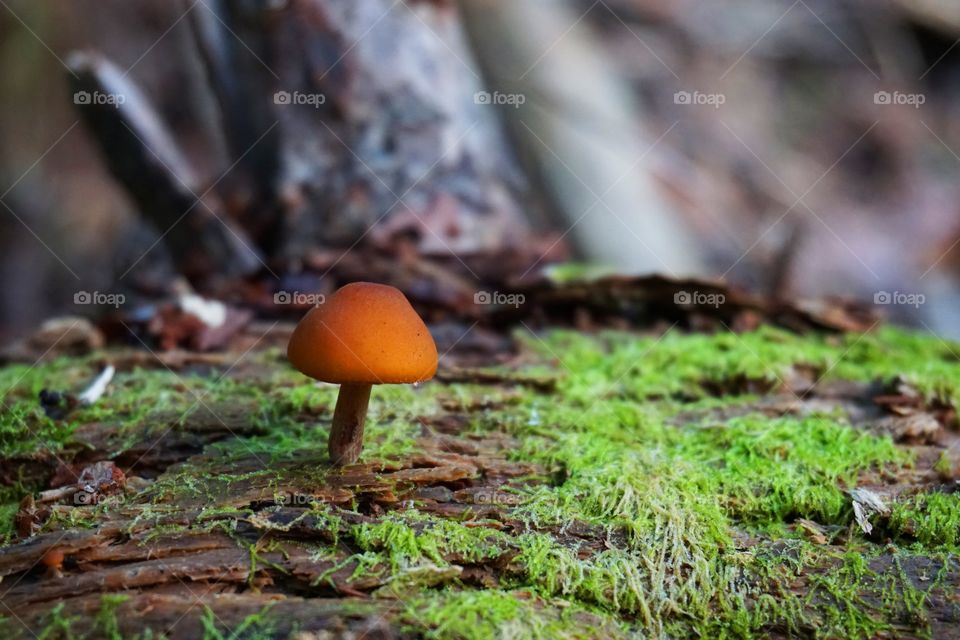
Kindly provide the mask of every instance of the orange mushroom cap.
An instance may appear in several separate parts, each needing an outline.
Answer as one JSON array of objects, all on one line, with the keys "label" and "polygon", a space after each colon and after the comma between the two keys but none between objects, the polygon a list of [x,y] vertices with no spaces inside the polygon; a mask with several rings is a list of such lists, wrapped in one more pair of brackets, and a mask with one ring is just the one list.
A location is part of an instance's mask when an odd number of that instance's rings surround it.
[{"label": "orange mushroom cap", "polygon": [[436,346],[426,326],[404,295],[395,287],[365,282],[357,282],[346,285],[327,298],[325,303],[309,311],[294,330],[289,343],[287,354],[292,365],[302,373],[315,379],[333,383],[375,384],[388,383],[412,383],[430,379],[435,375],[438,357]]},{"label": "orange mushroom cap", "polygon": [[63,565],[65,555],[62,549],[53,548],[46,551],[41,558],[41,561],[43,565],[51,569],[60,569]]}]

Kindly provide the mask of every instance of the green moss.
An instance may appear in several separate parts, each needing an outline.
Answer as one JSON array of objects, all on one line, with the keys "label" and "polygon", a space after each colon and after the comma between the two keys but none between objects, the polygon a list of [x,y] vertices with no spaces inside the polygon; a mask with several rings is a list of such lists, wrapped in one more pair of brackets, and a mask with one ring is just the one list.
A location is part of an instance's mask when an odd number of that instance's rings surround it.
[{"label": "green moss", "polygon": [[[611,549],[589,554],[582,560],[576,548],[563,547],[550,536],[538,534],[529,534],[521,538],[521,553],[515,560],[525,568],[526,578],[548,595],[562,596],[601,606],[605,610],[635,615],[645,628],[660,631],[665,614],[672,613],[678,609],[703,611],[710,595],[700,591],[703,576],[691,576],[689,582],[679,579],[683,572],[679,565],[674,571],[664,571],[657,558],[646,555],[641,551],[628,551]],[[700,566],[689,566],[695,571],[701,570]]]},{"label": "green moss", "polygon": [[[543,464],[560,481],[534,490],[514,513],[535,529],[556,526],[561,534],[572,523],[583,522],[626,535],[627,548],[588,552],[539,533],[521,537],[521,554],[515,559],[526,575],[516,586],[534,586],[547,595],[564,597],[635,617],[646,632],[658,635],[677,628],[678,620],[711,620],[708,637],[759,632],[767,624],[800,626],[800,615],[809,605],[779,597],[777,581],[764,576],[764,568],[734,552],[734,528],[749,528],[767,535],[782,536],[785,524],[800,516],[826,524],[850,525],[853,513],[847,492],[864,472],[890,470],[909,464],[910,458],[889,440],[854,430],[842,417],[831,415],[774,418],[751,413],[721,422],[707,418],[677,427],[671,420],[679,410],[671,397],[712,375],[714,383],[731,374],[760,380],[768,368],[745,357],[746,353],[778,349],[767,344],[743,352],[737,336],[667,336],[662,347],[649,341],[628,342],[620,335],[606,335],[602,340],[561,333],[551,347],[573,371],[561,384],[571,402],[514,406],[487,420],[520,440],[514,458]],[[752,592],[734,577],[746,574],[765,588]],[[717,349],[702,351],[711,341],[727,355],[711,365]],[[776,332],[774,342],[791,339]]]},{"label": "green moss", "polygon": [[600,265],[585,263],[565,263],[546,266],[544,270],[545,274],[550,281],[558,284],[562,284],[576,282],[587,282],[611,275],[615,274],[615,269]]},{"label": "green moss", "polygon": [[934,465],[932,469],[944,479],[949,478],[953,475],[953,463],[948,451],[949,450],[943,450]]},{"label": "green moss", "polygon": [[518,640],[584,640],[592,638],[610,638],[625,637],[622,625],[579,606],[550,607],[546,604],[533,601],[527,593],[491,589],[483,591],[456,591],[450,590],[425,594],[408,602],[405,614],[409,631],[423,634],[426,638],[442,640],[486,640],[490,638],[510,638]]},{"label": "green moss", "polygon": [[[680,429],[664,422],[662,418],[613,402],[578,412],[548,416],[554,425],[548,437],[538,428],[525,438],[516,457],[563,469],[568,479],[559,487],[541,491],[519,511],[531,519],[558,522],[573,517],[600,522],[619,520],[637,534],[659,524],[649,520],[650,514],[668,514],[671,506],[685,512],[681,519],[705,533],[695,537],[721,543],[728,518],[761,526],[800,516],[828,523],[848,521],[849,501],[843,489],[855,487],[858,475],[867,470],[906,464],[910,459],[889,440],[856,431],[839,418],[823,416],[773,419],[756,415],[734,418],[723,424],[692,424]],[[531,431],[529,426],[517,425],[518,431]]]},{"label": "green moss", "polygon": [[0,504],[0,545],[11,543],[15,538],[15,534],[14,517],[19,509],[19,502],[8,503]]},{"label": "green moss", "polygon": [[814,574],[811,578],[811,584],[807,597],[808,603],[822,598],[832,606],[822,607],[824,617],[821,623],[829,630],[833,630],[848,638],[874,638],[879,632],[891,630],[891,623],[877,616],[874,607],[864,600],[865,586],[877,576],[870,570],[867,558],[860,553],[853,551],[845,554],[838,568],[820,575]]},{"label": "green moss", "polygon": [[[311,452],[325,457],[331,417],[339,389],[336,385],[318,384],[298,374],[297,378],[261,394],[258,398],[258,409],[251,417],[252,423],[265,431],[265,435],[228,442],[218,447],[225,455],[243,457],[255,455],[271,462],[300,457]],[[370,460],[390,460],[402,458],[418,451],[417,439],[423,434],[420,419],[438,411],[438,395],[446,390],[441,385],[429,383],[422,385],[378,385],[372,392],[364,438],[364,458]]]},{"label": "green moss", "polygon": [[27,399],[35,400],[42,389],[58,389],[71,388],[82,384],[97,373],[97,367],[92,358],[77,357],[79,358],[60,358],[45,362],[39,362],[31,365],[19,364],[12,364],[0,368],[0,396],[8,405],[12,400]]},{"label": "green moss", "polygon": [[889,522],[890,533],[905,541],[915,541],[927,550],[960,552],[960,493],[947,494],[936,492],[928,492],[914,496],[903,502],[899,502],[892,506]]},{"label": "green moss", "polygon": [[257,612],[249,615],[233,629],[223,628],[214,611],[208,606],[204,606],[201,622],[204,640],[238,640],[242,638],[246,640],[266,640],[277,637],[274,631],[276,621],[269,616],[269,611],[274,605],[269,604]]},{"label": "green moss", "polygon": [[472,527],[456,522],[411,512],[389,514],[375,524],[361,524],[352,528],[351,533],[357,545],[365,551],[381,551],[395,571],[425,560],[440,565],[447,565],[446,555],[456,555],[462,562],[477,563],[499,556],[508,546],[507,536],[498,531],[481,527]]},{"label": "green moss", "polygon": [[[30,632],[18,621],[0,616],[0,630],[6,622],[13,638],[30,637],[38,640],[104,638],[110,640],[123,640],[117,616],[117,608],[129,599],[129,595],[106,594],[102,596],[99,610],[93,618],[92,629],[83,632],[79,628],[90,629],[81,615],[67,615],[64,611],[65,607],[63,603],[55,604],[45,616],[44,626],[37,635]],[[134,637],[144,639],[153,637],[151,633],[145,632]]]},{"label": "green moss", "polygon": [[116,374],[104,396],[93,406],[76,408],[65,420],[54,420],[45,415],[38,400],[39,390],[46,389],[78,393],[97,375],[99,367],[88,359],[63,359],[31,368],[17,366],[0,369],[0,379],[14,381],[4,397],[5,408],[0,413],[0,457],[28,456],[44,449],[57,453],[71,443],[78,426],[91,423],[104,423],[109,434],[112,450],[104,452],[108,458],[118,455],[132,444],[150,438],[155,439],[170,428],[185,424],[191,416],[227,399],[234,404],[237,398],[247,398],[257,393],[255,384],[214,375],[180,374],[164,369],[137,369]]},{"label": "green moss", "polygon": [[66,638],[71,640],[78,637],[73,630],[73,626],[78,622],[79,617],[75,616],[68,616],[64,614],[65,605],[61,602],[53,607],[48,616],[48,621],[45,626],[37,636],[38,640],[45,640],[55,638]]},{"label": "green moss", "polygon": [[764,327],[754,332],[742,334],[723,332],[712,335],[692,335],[673,330],[657,338],[636,339],[624,333],[610,332],[597,337],[569,331],[555,332],[545,337],[518,334],[529,347],[549,359],[558,359],[569,375],[564,387],[567,397],[581,403],[625,395],[634,398],[670,397],[695,398],[716,392],[718,387],[742,393],[750,381],[766,386],[778,385],[794,366],[808,367],[827,379],[842,379],[862,381],[888,380],[901,375],[928,397],[953,402],[960,388],[960,347],[937,338],[886,327],[865,335],[821,336],[801,336],[779,329]]},{"label": "green moss", "polygon": [[[558,363],[558,391],[545,395],[506,378],[498,387],[467,384],[381,385],[372,392],[364,459],[392,461],[417,453],[428,417],[443,417],[447,406],[471,417],[473,434],[509,436],[509,458],[541,467],[528,486],[516,481],[522,504],[503,513],[500,530],[409,510],[390,512],[373,523],[355,524],[335,509],[316,505],[306,512],[335,542],[310,549],[317,560],[335,564],[316,584],[353,565],[353,579],[375,574],[386,586],[377,596],[400,597],[410,605],[402,616],[411,631],[438,638],[509,637],[524,638],[642,636],[755,637],[775,631],[827,637],[866,637],[895,630],[884,608],[909,616],[919,631],[925,629],[926,592],[898,573],[872,571],[882,551],[855,528],[848,491],[868,476],[896,472],[912,460],[889,440],[854,429],[843,416],[831,414],[778,417],[756,413],[755,400],[800,366],[825,379],[886,380],[903,375],[928,398],[952,403],[960,386],[955,347],[939,340],[889,329],[865,336],[799,336],[773,328],[747,334],[687,335],[675,330],[658,339],[613,332],[590,336],[564,330],[539,336],[524,332],[529,376],[543,371],[545,361]],[[264,503],[280,492],[321,485],[328,475],[326,440],[338,388],[312,382],[283,365],[277,353],[255,356],[265,368],[238,376],[180,376],[164,370],[120,373],[105,400],[60,424],[41,414],[34,395],[40,386],[76,389],[97,370],[85,360],[1,372],[14,388],[7,397],[15,412],[0,421],[0,455],[30,451],[46,438],[56,447],[68,446],[78,425],[97,420],[117,429],[116,453],[147,433],[196,420],[203,405],[251,407],[241,418],[258,433],[216,442],[203,454],[171,469],[136,499],[145,519],[161,519],[174,504],[206,509],[192,528],[235,534],[237,507],[224,504],[224,497],[238,491]],[[876,518],[879,531],[922,552],[953,552],[960,543],[960,509],[956,496],[930,492],[895,505],[889,519]],[[798,517],[846,532],[844,553],[808,543],[790,530]],[[497,566],[498,589],[464,590],[457,565],[490,563]],[[19,495],[0,495],[0,517],[8,527]],[[268,551],[251,548],[251,575]],[[208,618],[208,637],[232,637]],[[245,518],[259,517],[256,504],[238,506]],[[184,527],[154,527],[152,535],[174,534]],[[254,636],[260,627],[252,622],[244,634]],[[103,514],[90,508],[81,514],[93,518]],[[83,519],[57,526],[92,524]],[[793,586],[808,579],[806,592]],[[0,544],[10,531],[0,529]]]},{"label": "green moss", "polygon": [[28,400],[15,400],[0,412],[0,456],[11,458],[29,456],[41,450],[59,451],[77,427],[77,423],[73,422],[61,423],[53,420],[46,416],[41,409],[36,398]]},{"label": "green moss", "polygon": [[129,599],[129,596],[116,594],[106,594],[101,597],[101,604],[100,609],[96,617],[96,625],[103,637],[113,640],[122,640],[122,636],[119,629],[119,623],[117,617],[117,608]]},{"label": "green moss", "polygon": [[[733,552],[732,527],[749,524],[769,529],[798,516],[829,522],[850,522],[852,515],[842,487],[854,484],[858,472],[904,458],[888,440],[857,433],[848,426],[820,417],[771,420],[753,416],[735,419],[724,425],[677,429],[648,416],[637,419],[603,422],[590,417],[577,421],[597,428],[577,432],[572,424],[555,430],[552,439],[536,434],[518,456],[564,467],[566,479],[560,486],[540,488],[516,513],[536,527],[568,525],[578,520],[626,532],[629,548],[605,550],[582,557],[578,548],[561,546],[549,535],[531,534],[521,538],[521,554],[516,558],[531,583],[547,593],[601,606],[605,610],[634,615],[648,633],[663,634],[680,617],[691,620],[711,620],[708,638],[739,629],[759,630],[772,621],[795,625],[802,606],[796,602],[789,605],[767,592],[754,593],[734,579],[745,572],[761,582],[762,570]],[[748,598],[756,603],[749,612],[742,604]],[[718,609],[728,617],[718,619]],[[776,583],[767,581],[772,592]]]},{"label": "green moss", "polygon": [[23,486],[19,485],[13,486],[0,486],[0,546],[13,541],[16,535],[14,517],[19,510],[19,504],[22,499],[28,492]]},{"label": "green moss", "polygon": [[860,474],[868,470],[886,467],[896,468],[907,463],[910,457],[895,446],[889,438],[879,438],[854,430],[842,419],[818,416],[801,419],[788,418],[772,419],[759,416],[749,416],[734,419],[721,426],[685,429],[681,440],[682,458],[694,464],[699,463],[712,475],[729,515],[745,522],[763,525],[792,520],[798,516],[826,524],[849,522],[850,502],[843,490],[855,488]]}]

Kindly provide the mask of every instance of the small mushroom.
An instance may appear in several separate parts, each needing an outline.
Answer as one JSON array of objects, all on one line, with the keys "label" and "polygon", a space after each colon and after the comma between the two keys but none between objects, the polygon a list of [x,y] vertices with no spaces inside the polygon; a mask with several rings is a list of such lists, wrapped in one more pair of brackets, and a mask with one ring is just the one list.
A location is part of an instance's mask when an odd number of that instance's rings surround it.
[{"label": "small mushroom", "polygon": [[426,326],[402,293],[394,287],[366,282],[357,282],[346,285],[327,298],[325,303],[310,310],[299,323],[291,336],[287,351],[288,359],[295,368],[311,378],[341,385],[333,417],[328,448],[332,462],[337,466],[355,463],[361,452],[364,426],[372,384],[414,383],[431,379],[435,375],[438,359],[436,346]]},{"label": "small mushroom", "polygon": [[53,577],[60,577],[63,566],[65,555],[62,549],[52,548],[45,552],[41,558],[41,562],[47,569],[48,574]]}]

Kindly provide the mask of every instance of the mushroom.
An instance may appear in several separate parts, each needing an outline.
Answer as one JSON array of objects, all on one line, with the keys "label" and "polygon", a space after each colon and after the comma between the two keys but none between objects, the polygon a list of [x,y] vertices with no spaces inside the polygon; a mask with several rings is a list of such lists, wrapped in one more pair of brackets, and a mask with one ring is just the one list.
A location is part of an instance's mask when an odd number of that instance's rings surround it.
[{"label": "mushroom", "polygon": [[65,555],[62,549],[55,548],[51,548],[43,554],[40,561],[47,569],[48,574],[54,577],[60,577],[63,566]]},{"label": "mushroom", "polygon": [[431,379],[435,375],[438,359],[436,346],[425,324],[402,293],[394,287],[366,282],[357,282],[346,285],[327,298],[324,303],[310,310],[295,328],[288,345],[287,358],[298,371],[314,379],[341,385],[333,417],[328,449],[332,462],[337,466],[355,463],[361,452],[364,426],[372,384],[414,383]]}]

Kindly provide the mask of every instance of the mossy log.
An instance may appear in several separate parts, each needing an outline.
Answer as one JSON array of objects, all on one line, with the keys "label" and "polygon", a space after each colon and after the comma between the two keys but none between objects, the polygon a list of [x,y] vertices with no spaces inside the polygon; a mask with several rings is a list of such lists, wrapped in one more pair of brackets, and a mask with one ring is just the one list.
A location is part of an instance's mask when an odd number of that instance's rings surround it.
[{"label": "mossy log", "polygon": [[[317,384],[293,372],[282,356],[289,326],[250,327],[231,353],[193,359],[114,348],[0,369],[0,386],[8,390],[0,426],[0,541],[0,625],[5,637],[361,637],[516,638],[716,637],[960,637],[960,495],[955,492],[959,453],[954,406],[960,384],[958,346],[888,328],[865,334],[800,334],[765,327],[746,333],[520,331],[511,335],[509,354],[455,348],[443,358],[437,380],[418,386],[383,385],[373,394],[363,456],[357,465],[332,467],[325,448],[337,387]],[[120,371],[103,399],[54,420],[35,400],[41,388],[77,389],[107,361]]]}]

